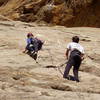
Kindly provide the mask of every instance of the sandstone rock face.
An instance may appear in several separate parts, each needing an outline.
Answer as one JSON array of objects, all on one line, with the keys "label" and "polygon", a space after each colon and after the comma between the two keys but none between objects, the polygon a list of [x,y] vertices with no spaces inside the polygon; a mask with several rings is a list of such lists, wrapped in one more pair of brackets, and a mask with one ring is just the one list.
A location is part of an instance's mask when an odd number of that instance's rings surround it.
[{"label": "sandstone rock face", "polygon": [[51,23],[57,25],[70,26],[68,27],[77,26],[87,26],[96,27],[100,27],[100,12],[99,14],[100,8],[100,1],[98,0],[5,0],[5,2],[1,0],[1,4],[0,5],[3,5],[0,8],[0,13],[8,18],[15,20],[19,20],[27,22],[39,22],[43,21],[47,23]]},{"label": "sandstone rock face", "polygon": [[0,0],[0,6],[1,6],[7,3],[9,0]]},{"label": "sandstone rock face", "polygon": [[[100,98],[100,33],[100,29],[96,28],[88,28],[84,27],[80,28],[68,28],[60,26],[48,27],[47,25],[43,24],[38,24],[38,25],[34,23],[28,24],[28,23],[9,21],[0,21],[0,100],[53,100],[99,100]],[[66,61],[65,52],[67,43],[69,43],[73,35],[77,35],[80,36],[80,44],[84,45],[86,55],[85,59],[82,64],[79,71],[80,83],[77,83],[73,81],[67,80],[62,78],[62,76],[61,71],[63,74],[65,66],[65,65],[59,68],[57,67],[59,66]],[[31,32],[30,31],[34,33],[34,35],[41,39],[45,41],[43,48],[39,53],[38,56],[38,63],[35,62],[31,57],[26,54],[22,53],[26,44],[25,41],[26,36],[27,32]],[[73,75],[71,69],[70,75]]]}]

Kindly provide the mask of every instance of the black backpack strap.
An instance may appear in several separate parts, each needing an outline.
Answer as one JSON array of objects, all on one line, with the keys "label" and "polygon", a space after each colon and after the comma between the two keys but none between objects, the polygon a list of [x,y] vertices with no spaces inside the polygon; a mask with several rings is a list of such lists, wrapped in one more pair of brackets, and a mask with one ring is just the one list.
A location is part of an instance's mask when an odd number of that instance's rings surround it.
[{"label": "black backpack strap", "polygon": [[79,55],[81,55],[81,52],[77,49],[75,49],[71,52],[75,52]]}]

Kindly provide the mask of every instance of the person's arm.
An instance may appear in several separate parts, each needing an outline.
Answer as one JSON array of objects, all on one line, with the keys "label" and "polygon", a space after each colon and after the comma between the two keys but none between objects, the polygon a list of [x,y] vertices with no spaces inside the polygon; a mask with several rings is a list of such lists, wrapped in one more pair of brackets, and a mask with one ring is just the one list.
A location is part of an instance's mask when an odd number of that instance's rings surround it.
[{"label": "person's arm", "polygon": [[24,53],[28,52],[27,51],[26,47],[25,50],[22,52]]},{"label": "person's arm", "polygon": [[81,58],[81,60],[85,60],[84,59],[85,52],[83,47],[82,46]]},{"label": "person's arm", "polygon": [[69,59],[69,58],[71,47],[70,42],[67,46],[66,54],[66,58]]},{"label": "person's arm", "polygon": [[69,56],[69,51],[71,50],[67,49],[66,52],[66,57],[68,60]]},{"label": "person's arm", "polygon": [[81,56],[81,60],[84,60],[84,54],[82,52]]}]

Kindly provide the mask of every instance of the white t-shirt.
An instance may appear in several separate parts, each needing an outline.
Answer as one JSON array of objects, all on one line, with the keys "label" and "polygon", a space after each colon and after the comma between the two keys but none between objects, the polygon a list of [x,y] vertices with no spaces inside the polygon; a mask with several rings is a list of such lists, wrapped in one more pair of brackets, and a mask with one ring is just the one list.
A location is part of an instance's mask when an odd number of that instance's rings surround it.
[{"label": "white t-shirt", "polygon": [[79,50],[83,55],[84,53],[84,49],[80,44],[75,42],[72,42],[67,45],[67,49],[70,49],[68,50],[73,51],[75,49]]}]

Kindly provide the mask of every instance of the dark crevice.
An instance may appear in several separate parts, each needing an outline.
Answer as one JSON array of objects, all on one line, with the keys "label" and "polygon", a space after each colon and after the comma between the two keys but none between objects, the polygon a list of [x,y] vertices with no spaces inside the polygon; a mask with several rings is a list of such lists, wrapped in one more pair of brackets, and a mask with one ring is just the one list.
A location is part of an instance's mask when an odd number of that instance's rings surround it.
[{"label": "dark crevice", "polygon": [[46,68],[57,68],[57,66],[49,65],[47,66],[44,67]]}]

